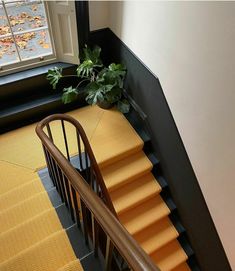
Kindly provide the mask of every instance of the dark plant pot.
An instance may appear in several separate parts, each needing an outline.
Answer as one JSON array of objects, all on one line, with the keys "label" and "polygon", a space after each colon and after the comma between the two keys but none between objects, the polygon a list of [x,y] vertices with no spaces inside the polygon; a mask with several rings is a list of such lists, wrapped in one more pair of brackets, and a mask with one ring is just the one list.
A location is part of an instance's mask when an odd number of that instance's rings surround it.
[{"label": "dark plant pot", "polygon": [[103,102],[98,101],[100,102],[97,102],[97,104],[100,108],[105,109],[109,109],[113,107],[113,104],[106,101],[101,101]]}]

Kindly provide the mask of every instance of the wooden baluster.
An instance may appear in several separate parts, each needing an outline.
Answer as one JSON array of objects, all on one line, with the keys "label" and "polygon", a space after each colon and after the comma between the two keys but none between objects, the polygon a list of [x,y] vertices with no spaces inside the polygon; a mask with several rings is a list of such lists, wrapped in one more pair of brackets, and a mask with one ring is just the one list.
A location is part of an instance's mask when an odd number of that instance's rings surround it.
[{"label": "wooden baluster", "polygon": [[82,215],[83,225],[83,229],[85,240],[85,242],[88,246],[88,215],[87,208],[82,200],[80,199],[81,209]]},{"label": "wooden baluster", "polygon": [[72,203],[70,190],[69,188],[69,184],[68,180],[64,174],[62,172],[62,176],[65,189],[66,196],[68,204],[68,207],[72,220],[75,222],[74,212]]},{"label": "wooden baluster", "polygon": [[89,171],[88,156],[88,155],[85,148],[84,147],[85,162],[85,172],[86,180],[89,184],[90,185]]},{"label": "wooden baluster", "polygon": [[105,261],[105,271],[110,271],[111,269],[112,260],[113,252],[114,247],[109,237],[110,236],[107,236],[106,245]]},{"label": "wooden baluster", "polygon": [[52,171],[50,161],[48,156],[49,156],[48,152],[43,144],[43,149],[47,165],[47,167],[50,179],[52,180],[54,187],[55,185],[55,183],[52,175]]},{"label": "wooden baluster", "polygon": [[68,161],[70,161],[70,158],[68,145],[66,133],[65,129],[64,120],[61,120],[62,129],[63,133],[64,140],[66,151]]},{"label": "wooden baluster", "polygon": [[81,147],[81,143],[80,136],[78,130],[76,131],[77,135],[77,139],[78,149],[78,153],[80,165],[80,170],[83,171],[84,170],[82,158],[81,154],[82,156]]},{"label": "wooden baluster", "polygon": [[51,129],[49,123],[46,124],[48,135],[52,142],[54,143],[53,137],[51,131]]},{"label": "wooden baluster", "polygon": [[99,228],[98,224],[95,219],[93,214],[91,212],[92,222],[92,232],[93,242],[94,252],[94,256],[97,257],[98,255],[99,238]]},{"label": "wooden baluster", "polygon": [[59,185],[61,190],[61,196],[62,202],[64,202],[66,206],[68,205],[66,201],[65,190],[63,182],[62,174],[61,170],[57,164],[56,165],[56,169],[58,180]]},{"label": "wooden baluster", "polygon": [[76,221],[79,228],[81,226],[80,221],[80,211],[78,205],[77,197],[75,189],[71,186],[69,187],[71,187],[71,191],[74,205],[74,206]]}]

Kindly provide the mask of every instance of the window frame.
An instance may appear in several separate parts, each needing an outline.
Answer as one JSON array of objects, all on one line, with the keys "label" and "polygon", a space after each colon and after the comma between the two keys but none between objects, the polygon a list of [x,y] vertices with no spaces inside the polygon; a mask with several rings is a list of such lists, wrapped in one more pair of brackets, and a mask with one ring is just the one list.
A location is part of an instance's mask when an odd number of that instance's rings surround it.
[{"label": "window frame", "polygon": [[49,9],[48,1],[42,1],[42,2],[44,6],[47,19],[48,30],[50,37],[51,46],[52,50],[52,54],[44,56],[42,57],[44,58],[38,57],[32,58],[27,60],[23,60],[18,62],[13,63],[2,66],[0,66],[0,76],[10,74],[12,73],[22,71],[31,68],[39,67],[44,65],[53,63],[58,61],[55,47],[55,43],[53,35],[52,27]]}]

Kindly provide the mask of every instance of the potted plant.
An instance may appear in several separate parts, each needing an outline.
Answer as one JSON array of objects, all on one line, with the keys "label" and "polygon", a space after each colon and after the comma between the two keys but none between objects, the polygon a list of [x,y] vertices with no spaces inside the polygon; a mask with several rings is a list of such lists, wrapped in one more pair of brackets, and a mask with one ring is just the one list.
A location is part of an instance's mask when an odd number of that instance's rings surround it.
[{"label": "potted plant", "polygon": [[80,83],[75,87],[70,86],[63,89],[62,100],[65,104],[69,103],[75,100],[81,90],[80,86],[82,86],[85,91],[86,95],[86,101],[92,105],[96,104],[102,108],[107,109],[115,105],[123,113],[129,112],[130,106],[128,102],[123,96],[123,85],[126,73],[126,68],[122,64],[118,64],[112,63],[107,67],[104,66],[100,58],[101,48],[96,46],[92,49],[85,47],[84,50],[84,55],[81,62],[78,66],[76,70],[76,74],[72,75],[63,75],[62,69],[56,67],[52,69],[48,70],[47,79],[55,90],[58,83],[61,78],[69,77],[73,76],[78,78]]}]

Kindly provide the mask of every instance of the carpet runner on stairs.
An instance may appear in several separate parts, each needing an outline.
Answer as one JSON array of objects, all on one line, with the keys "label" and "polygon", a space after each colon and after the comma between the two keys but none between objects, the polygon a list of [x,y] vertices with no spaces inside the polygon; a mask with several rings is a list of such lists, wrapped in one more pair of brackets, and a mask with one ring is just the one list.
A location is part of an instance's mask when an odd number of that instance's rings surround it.
[{"label": "carpet runner on stairs", "polygon": [[[81,122],[87,134],[107,187],[120,220],[137,241],[163,271],[190,271],[186,262],[187,256],[177,240],[178,234],[168,217],[170,211],[166,204],[160,196],[161,188],[151,172],[152,164],[142,150],[144,143],[121,113],[115,110],[103,110],[97,107],[86,107],[69,113]],[[57,220],[55,212],[34,171],[37,168],[43,167],[45,163],[40,142],[34,133],[35,125],[34,124],[0,136],[1,147],[0,152],[0,163],[0,247],[0,271],[54,270],[63,271],[83,270],[82,269],[73,252],[68,239],[60,224]],[[47,225],[47,231],[41,225],[44,220]],[[61,130],[60,126],[54,126],[56,133]],[[48,250],[55,247],[53,256]],[[35,232],[28,233],[28,228],[33,228]],[[15,239],[16,248],[11,244]],[[41,266],[41,257],[45,257]],[[59,145],[63,142],[59,139]],[[76,144],[72,144],[74,149]],[[38,252],[39,256],[35,256]]]},{"label": "carpet runner on stairs", "polygon": [[151,172],[153,166],[143,151],[142,151],[144,143],[122,114],[114,110],[105,112],[98,125],[94,133],[91,141],[91,145],[102,174],[104,181],[109,192],[115,209],[121,222],[142,247],[151,257],[161,271],[189,271],[190,269],[186,262],[188,257],[176,238],[180,236],[168,217],[170,210],[166,204],[160,196],[161,188],[157,181]]},{"label": "carpet runner on stairs", "polygon": [[41,182],[36,173],[31,170],[1,161],[0,164],[0,253],[0,271],[69,271],[75,271],[83,270],[80,263],[77,259],[72,248],[66,233],[62,226],[45,190]]}]

